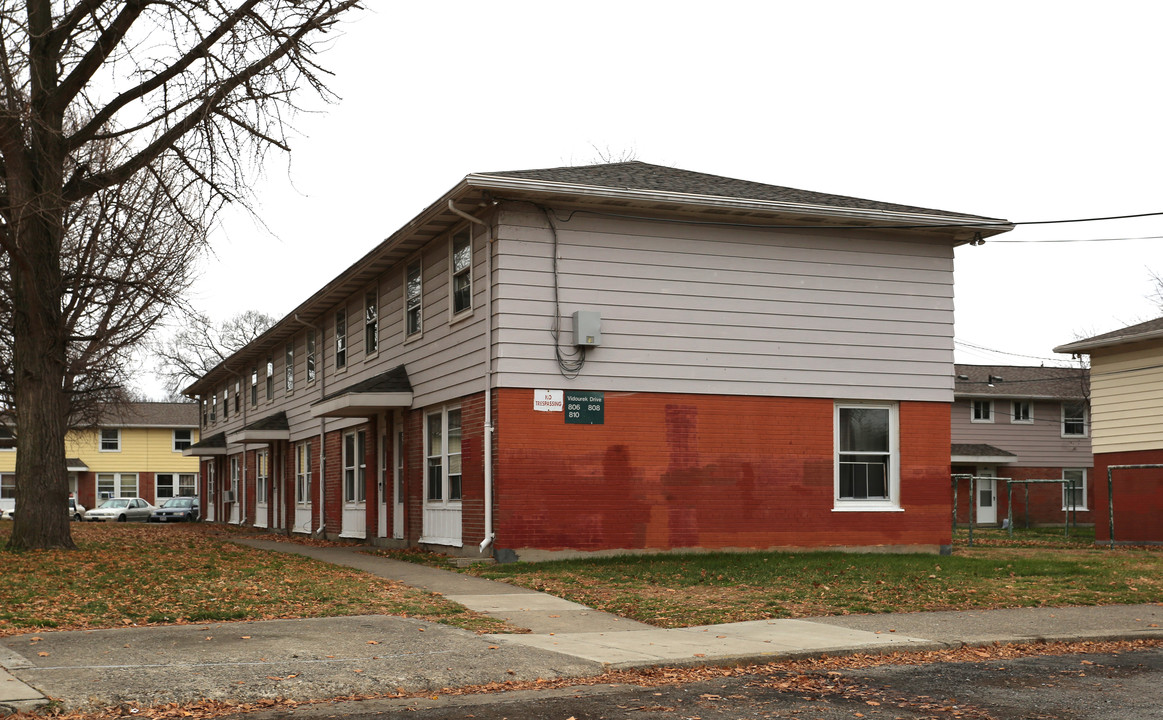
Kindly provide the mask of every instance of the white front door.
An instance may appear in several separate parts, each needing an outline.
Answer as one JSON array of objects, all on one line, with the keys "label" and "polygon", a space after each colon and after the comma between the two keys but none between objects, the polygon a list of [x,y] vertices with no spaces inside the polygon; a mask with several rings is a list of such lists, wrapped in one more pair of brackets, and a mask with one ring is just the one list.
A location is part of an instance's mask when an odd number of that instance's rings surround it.
[{"label": "white front door", "polygon": [[461,500],[461,410],[457,408],[447,408],[426,415],[425,432],[426,462],[425,467],[425,496],[421,542],[462,547]]},{"label": "white front door", "polygon": [[386,484],[387,480],[387,461],[388,457],[387,446],[388,431],[386,427],[386,417],[381,415],[377,424],[379,431],[377,442],[377,457],[378,461],[375,470],[377,479],[376,488],[376,501],[377,513],[376,536],[382,538],[387,538],[388,502],[389,489]]},{"label": "white front door", "polygon": [[255,527],[266,528],[270,524],[269,515],[269,450],[260,450],[255,453],[256,466],[255,481],[255,490],[256,508],[254,522]]},{"label": "white front door", "polygon": [[392,478],[393,514],[393,538],[400,539],[404,538],[404,499],[405,495],[404,482],[404,432],[402,414],[396,413],[393,424],[393,474]]},{"label": "white front door", "polygon": [[979,467],[977,471],[976,502],[976,523],[982,525],[991,525],[997,523],[997,495],[996,480],[992,479],[997,476],[995,470],[991,467]]},{"label": "white front door", "polygon": [[237,456],[230,457],[230,489],[226,501],[230,506],[228,523],[233,524],[240,524],[240,518],[241,498],[239,494],[240,486],[240,462]]},{"label": "white front door", "polygon": [[206,463],[206,486],[207,490],[206,499],[206,512],[205,519],[211,522],[216,521],[216,500],[217,496],[216,477],[216,461],[212,459]]},{"label": "white front door", "polygon": [[312,516],[312,485],[311,446],[309,442],[302,442],[295,445],[295,507],[293,531],[299,533],[309,534],[313,531]]},{"label": "white front door", "polygon": [[365,430],[344,433],[342,454],[343,470],[343,511],[341,537],[366,539],[366,493],[367,473],[366,454],[367,446]]}]

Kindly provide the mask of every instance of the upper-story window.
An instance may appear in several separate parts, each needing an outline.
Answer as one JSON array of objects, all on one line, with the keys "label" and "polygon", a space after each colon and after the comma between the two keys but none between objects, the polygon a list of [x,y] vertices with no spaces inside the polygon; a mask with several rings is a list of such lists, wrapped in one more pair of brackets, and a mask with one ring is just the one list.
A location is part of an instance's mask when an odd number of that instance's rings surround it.
[{"label": "upper-story window", "polygon": [[273,379],[274,375],[273,364],[273,359],[269,356],[266,362],[265,397],[268,402],[273,399]]},{"label": "upper-story window", "polygon": [[420,334],[422,330],[422,261],[418,258],[407,266],[405,282],[405,336],[409,337]]},{"label": "upper-story window", "polygon": [[316,377],[316,335],[314,329],[308,329],[306,336],[306,380],[308,384],[313,383]]},{"label": "upper-story window", "polygon": [[335,361],[336,369],[340,369],[345,368],[347,360],[347,328],[346,307],[336,312],[335,321]]},{"label": "upper-story window", "polygon": [[204,397],[201,402],[202,418],[202,427],[208,426],[210,421],[209,414],[209,403]]},{"label": "upper-story window", "polygon": [[192,430],[188,429],[174,429],[172,432],[172,447],[174,452],[181,452],[188,448],[193,444],[192,437]]},{"label": "upper-story window", "polygon": [[993,405],[992,401],[986,400],[975,400],[971,402],[971,422],[993,423]]},{"label": "upper-story window", "polygon": [[250,403],[252,407],[257,406],[257,398],[258,376],[256,367],[252,367],[250,390]]},{"label": "upper-story window", "polygon": [[1062,403],[1062,437],[1087,437],[1087,412],[1086,403],[1079,401],[1072,401]]},{"label": "upper-story window", "polygon": [[223,421],[227,420],[229,416],[229,409],[230,405],[229,398],[229,386],[223,392],[222,399],[223,403],[222,408]]},{"label": "upper-story window", "polygon": [[217,423],[217,409],[218,397],[216,392],[211,398],[210,413],[210,423]]},{"label": "upper-story window", "polygon": [[100,439],[99,450],[102,452],[119,452],[121,449],[121,433],[120,429],[112,428],[104,428],[100,430]]},{"label": "upper-story window", "polygon": [[470,230],[467,228],[453,235],[451,243],[451,255],[450,259],[452,280],[450,284],[452,315],[456,315],[472,310],[472,244]]},{"label": "upper-story window", "polygon": [[234,390],[234,412],[238,414],[241,410],[241,379],[236,379]]},{"label": "upper-story window", "polygon": [[287,343],[285,350],[285,388],[288,394],[294,391],[294,341]]},{"label": "upper-story window", "polygon": [[1012,410],[1011,423],[1033,423],[1032,404],[1030,401],[1022,401],[1016,400],[1012,402]]},{"label": "upper-story window", "polygon": [[365,293],[365,354],[370,356],[378,352],[378,335],[379,331],[378,318],[378,301],[376,291],[372,290]]}]

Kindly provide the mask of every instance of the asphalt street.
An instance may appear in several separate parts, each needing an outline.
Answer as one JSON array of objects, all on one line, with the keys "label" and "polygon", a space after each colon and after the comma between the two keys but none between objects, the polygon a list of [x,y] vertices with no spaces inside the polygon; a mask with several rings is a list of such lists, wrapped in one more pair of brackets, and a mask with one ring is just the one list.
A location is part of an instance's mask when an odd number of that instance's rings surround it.
[{"label": "asphalt street", "polygon": [[969,663],[938,663],[919,665],[887,665],[861,670],[788,675],[775,664],[765,673],[660,687],[605,685],[553,690],[318,705],[240,716],[237,720],[275,720],[279,718],[365,720],[399,717],[415,720],[616,720],[739,720],[760,718],[806,720],[898,719],[1051,720],[1153,720],[1163,717],[1163,649],[1114,654],[1041,656]]}]

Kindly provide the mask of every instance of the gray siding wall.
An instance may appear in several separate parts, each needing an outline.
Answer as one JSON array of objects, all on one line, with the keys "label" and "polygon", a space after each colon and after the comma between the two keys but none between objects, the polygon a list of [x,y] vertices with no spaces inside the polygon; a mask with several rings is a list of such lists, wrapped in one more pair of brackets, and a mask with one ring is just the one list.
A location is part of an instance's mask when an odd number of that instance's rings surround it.
[{"label": "gray siding wall", "polygon": [[1061,433],[1061,401],[1031,401],[1032,423],[1012,423],[1012,399],[993,399],[993,423],[971,422],[971,399],[958,398],[951,408],[951,441],[956,444],[986,444],[1016,454],[1018,461],[1006,464],[1023,467],[1055,467],[1086,468],[1093,467],[1090,438],[1062,438]]},{"label": "gray siding wall", "polygon": [[[320,420],[311,416],[310,406],[324,397],[402,364],[406,365],[414,391],[413,408],[427,407],[483,390],[485,353],[486,241],[482,231],[473,226],[473,312],[451,322],[449,290],[449,236],[442,236],[432,241],[419,254],[423,262],[423,320],[421,336],[404,341],[404,263],[395,265],[377,279],[327,311],[315,324],[317,380],[308,384],[306,376],[306,327],[295,335],[294,388],[289,394],[285,388],[285,343],[269,349],[274,365],[274,393],[271,401],[265,400],[265,356],[258,364],[259,382],[257,407],[249,407],[250,364],[245,367],[244,389],[245,417],[232,411],[229,420],[223,423],[220,401],[217,423],[204,429],[205,434],[237,430],[250,423],[280,411],[288,412],[292,442],[319,434]],[[365,291],[375,290],[379,299],[379,351],[368,355],[365,344]],[[341,310],[347,314],[347,366],[336,370],[335,314]],[[329,419],[325,422],[328,430],[360,423],[364,420]]]},{"label": "gray siding wall", "polygon": [[572,338],[571,315],[575,309],[601,312],[602,346],[589,351],[581,376],[569,381],[558,372],[549,331],[554,317],[553,238],[546,216],[534,207],[507,205],[500,215],[495,270],[498,356],[496,381],[501,386],[951,402],[952,398],[953,326],[953,251],[950,244],[827,231],[795,232],[602,217],[584,213],[556,214],[562,345],[569,351]]}]

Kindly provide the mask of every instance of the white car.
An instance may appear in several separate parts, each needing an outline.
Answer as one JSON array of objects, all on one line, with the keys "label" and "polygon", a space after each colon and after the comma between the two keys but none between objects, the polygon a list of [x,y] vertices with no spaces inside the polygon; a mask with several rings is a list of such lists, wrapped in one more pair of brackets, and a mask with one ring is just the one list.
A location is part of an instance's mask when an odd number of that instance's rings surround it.
[{"label": "white car", "polygon": [[97,522],[112,521],[122,522],[131,521],[147,522],[154,508],[150,503],[141,498],[111,498],[103,501],[97,508],[84,512],[84,520]]},{"label": "white car", "polygon": [[69,517],[73,520],[79,521],[83,520],[87,509],[73,498],[69,498],[68,501]]}]

